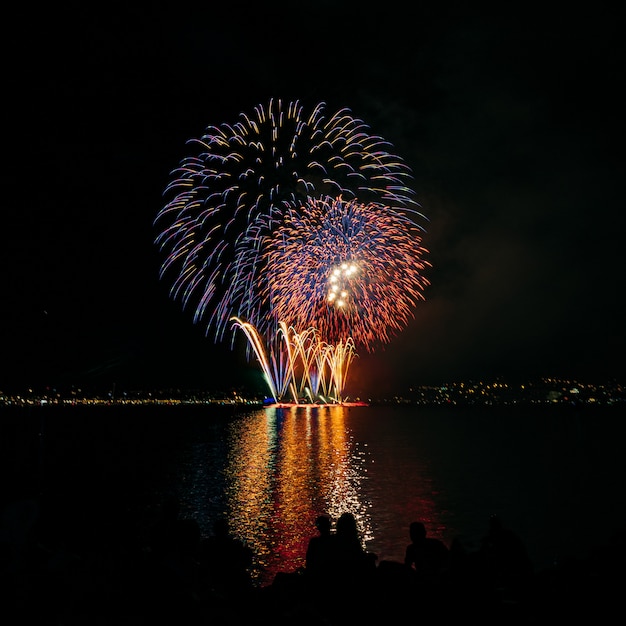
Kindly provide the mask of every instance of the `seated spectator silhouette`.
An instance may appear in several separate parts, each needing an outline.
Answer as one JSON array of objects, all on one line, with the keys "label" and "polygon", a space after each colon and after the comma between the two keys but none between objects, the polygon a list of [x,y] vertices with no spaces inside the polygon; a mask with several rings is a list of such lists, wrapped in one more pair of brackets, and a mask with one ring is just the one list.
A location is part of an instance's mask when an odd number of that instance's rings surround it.
[{"label": "seated spectator silhouette", "polygon": [[338,519],[335,526],[334,545],[332,559],[333,574],[347,580],[359,581],[372,574],[376,567],[377,556],[373,553],[368,552],[364,549],[355,516],[351,513],[345,512]]},{"label": "seated spectator silhouette", "polygon": [[338,623],[350,624],[366,623],[371,616],[373,607],[370,602],[363,602],[363,598],[373,599],[376,588],[376,555],[367,551],[364,547],[355,516],[351,513],[345,511],[337,520],[335,525],[334,544],[334,553],[332,558],[331,573],[328,578],[333,587],[328,596],[337,608],[335,615]]},{"label": "seated spectator silhouette", "polygon": [[332,532],[332,523],[330,518],[326,515],[319,515],[315,521],[315,525],[318,531],[318,535],[311,537],[308,544],[305,559],[305,573],[313,580],[327,575],[333,554],[334,538]]},{"label": "seated spectator silhouette", "polygon": [[493,617],[493,609],[499,605],[500,599],[485,582],[480,571],[478,554],[476,550],[470,549],[467,538],[457,534],[450,542],[448,566],[439,579],[440,591],[439,597],[443,599],[443,623],[451,623],[472,621],[473,616],[479,616],[484,623],[488,616]]},{"label": "seated spectator silhouette", "polygon": [[213,524],[213,535],[202,540],[200,548],[200,560],[205,571],[208,584],[216,591],[226,596],[235,595],[242,598],[241,594],[252,591],[253,587],[250,569],[253,559],[252,550],[242,541],[232,536],[229,531],[228,521],[224,518],[217,518]]},{"label": "seated spectator silhouette", "polygon": [[305,565],[293,572],[277,571],[271,586],[271,591],[275,600],[280,598],[279,602],[283,607],[301,604],[309,594],[313,594],[318,611],[327,608],[328,594],[332,592],[334,584],[332,576],[333,572],[334,543],[335,537],[332,531],[332,520],[326,515],[319,515],[315,520],[315,525],[319,533],[309,539],[305,555]]},{"label": "seated spectator silhouette", "polygon": [[492,515],[489,521],[489,528],[487,533],[483,538],[478,552],[479,564],[485,582],[506,595],[511,595],[519,597],[527,591],[534,576],[534,568],[522,540],[514,531],[505,527],[498,516]]},{"label": "seated spectator silhouette", "polygon": [[438,581],[447,569],[449,562],[449,549],[442,541],[436,538],[427,536],[427,532],[424,523],[417,521],[412,521],[409,527],[410,544],[406,547],[404,561],[404,565],[415,572],[418,582],[432,583]]}]

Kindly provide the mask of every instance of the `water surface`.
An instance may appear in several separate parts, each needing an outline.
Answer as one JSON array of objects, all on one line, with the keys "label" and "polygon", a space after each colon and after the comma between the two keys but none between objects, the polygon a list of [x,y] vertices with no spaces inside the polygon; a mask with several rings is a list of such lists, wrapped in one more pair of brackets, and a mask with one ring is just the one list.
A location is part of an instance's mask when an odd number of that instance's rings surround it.
[{"label": "water surface", "polygon": [[616,531],[626,529],[626,459],[623,454],[624,412],[616,408],[579,410],[569,407],[483,408],[374,406],[368,407],[275,408],[257,409],[241,414],[209,407],[78,407],[22,411],[19,416],[2,414],[3,499],[40,493],[65,527],[75,525],[74,531],[122,519],[139,526],[151,523],[164,499],[172,495],[181,502],[181,516],[195,518],[207,535],[216,516],[228,516],[233,533],[250,544],[255,553],[254,577],[258,584],[269,584],[277,571],[292,571],[301,565],[316,515],[326,512],[335,519],[344,511],[355,513],[367,548],[383,559],[401,559],[408,541],[409,522],[423,519],[430,534],[448,543],[461,536],[469,547],[477,547],[492,514],[497,514],[524,539],[536,568],[546,567],[565,554],[586,556],[589,549],[609,542]]}]

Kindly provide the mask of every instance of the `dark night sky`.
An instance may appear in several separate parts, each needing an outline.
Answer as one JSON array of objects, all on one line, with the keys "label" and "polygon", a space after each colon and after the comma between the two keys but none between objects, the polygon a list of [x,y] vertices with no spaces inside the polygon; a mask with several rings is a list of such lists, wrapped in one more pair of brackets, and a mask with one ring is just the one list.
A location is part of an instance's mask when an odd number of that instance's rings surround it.
[{"label": "dark night sky", "polygon": [[312,106],[325,100],[329,112],[345,106],[391,144],[414,171],[414,188],[428,221],[424,243],[430,251],[430,286],[409,327],[382,351],[360,355],[352,367],[350,392],[389,393],[411,385],[481,377],[530,378],[541,376],[576,377],[585,380],[626,379],[624,282],[625,80],[624,7],[590,9],[592,13],[541,15],[522,5],[524,13],[495,16],[443,3],[408,14],[395,2],[383,2],[376,15],[355,2],[281,3],[250,7],[238,1],[217,9],[205,2],[166,9],[90,4],[43,9],[25,8],[3,33],[4,151],[0,279],[0,390],[29,385],[218,388],[258,382],[257,368],[224,345],[216,346],[168,294],[168,286],[158,281],[159,262],[152,225],[171,171],[186,154],[185,140],[201,135],[208,125],[231,121],[272,97]]}]

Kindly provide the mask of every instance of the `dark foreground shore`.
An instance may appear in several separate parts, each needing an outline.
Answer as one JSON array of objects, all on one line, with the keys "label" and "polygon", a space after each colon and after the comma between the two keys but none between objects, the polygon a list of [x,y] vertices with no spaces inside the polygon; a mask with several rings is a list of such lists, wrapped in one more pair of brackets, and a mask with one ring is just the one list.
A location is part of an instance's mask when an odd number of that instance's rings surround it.
[{"label": "dark foreground shore", "polygon": [[481,624],[559,624],[573,619],[605,624],[620,607],[625,581],[626,543],[622,534],[617,533],[610,545],[600,546],[590,555],[574,555],[543,571],[497,573],[476,554],[452,545],[449,563],[439,576],[426,580],[409,572],[400,560],[378,562],[371,569],[312,577],[306,569],[278,574],[271,585],[255,588],[247,577],[234,575],[229,563],[216,566],[194,520],[175,520],[166,530],[160,517],[147,532],[120,511],[106,519],[89,523],[62,516],[51,504],[29,497],[5,504],[0,527],[1,619],[3,624],[151,626],[155,624],[258,624],[335,626],[381,624],[454,624],[471,620]]}]

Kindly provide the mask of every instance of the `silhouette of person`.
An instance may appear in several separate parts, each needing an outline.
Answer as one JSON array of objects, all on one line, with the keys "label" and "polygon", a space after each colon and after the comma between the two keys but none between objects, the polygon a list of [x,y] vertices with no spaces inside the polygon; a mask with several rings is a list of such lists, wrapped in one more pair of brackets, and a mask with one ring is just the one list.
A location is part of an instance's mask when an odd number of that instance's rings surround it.
[{"label": "silhouette of person", "polygon": [[333,555],[334,539],[332,532],[332,520],[326,515],[319,515],[315,521],[315,525],[318,531],[318,535],[310,538],[307,548],[305,559],[305,572],[309,575],[316,577],[322,576],[328,572],[328,568]]},{"label": "silhouette of person", "polygon": [[208,583],[215,589],[227,595],[244,593],[252,591],[253,586],[250,570],[253,560],[252,550],[242,541],[230,535],[228,521],[224,518],[217,518],[213,524],[213,535],[208,537],[201,542],[200,551],[200,559],[206,572]]},{"label": "silhouette of person", "polygon": [[527,584],[534,571],[532,564],[525,547],[519,536],[509,528],[505,527],[501,519],[496,515],[490,516],[488,532],[483,538],[479,550],[480,562],[488,581],[497,587],[517,587]]},{"label": "silhouette of person", "polygon": [[377,556],[373,553],[369,553],[364,549],[355,516],[351,513],[345,512],[338,519],[335,526],[333,563],[339,574],[360,577],[375,570]]},{"label": "silhouette of person", "polygon": [[[371,606],[360,601],[363,595],[367,596],[373,589],[376,566],[376,555],[368,552],[364,549],[355,516],[351,513],[345,512],[335,521],[335,533],[330,532],[326,537],[328,552],[325,551],[323,570],[313,577],[313,583],[308,589],[313,592],[316,610],[331,611],[338,623],[363,623]],[[327,522],[323,521],[322,526]]]},{"label": "silhouette of person", "polygon": [[449,549],[442,541],[434,537],[427,536],[426,526],[420,521],[412,521],[409,527],[410,544],[406,547],[404,561],[405,566],[415,571],[419,581],[424,582],[437,582],[448,567],[449,559]]},{"label": "silhouette of person", "polygon": [[274,600],[284,607],[301,604],[309,594],[313,595],[318,610],[328,608],[329,594],[332,594],[335,583],[333,579],[333,560],[335,549],[335,537],[332,531],[332,522],[330,517],[326,515],[320,515],[314,519],[318,534],[309,539],[305,555],[305,565],[294,572],[277,572],[271,586],[271,590]]},{"label": "silhouette of person", "polygon": [[442,623],[466,622],[474,616],[480,616],[481,621],[491,623],[489,619],[493,616],[492,610],[499,605],[499,598],[495,596],[492,589],[485,584],[478,565],[477,552],[469,548],[465,537],[458,535],[452,539],[449,549],[449,556],[447,569],[440,575],[438,583],[441,587],[439,595]]}]

